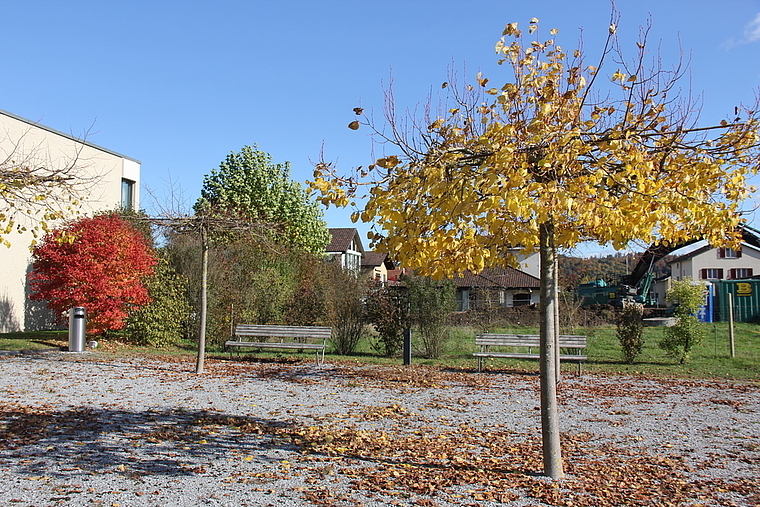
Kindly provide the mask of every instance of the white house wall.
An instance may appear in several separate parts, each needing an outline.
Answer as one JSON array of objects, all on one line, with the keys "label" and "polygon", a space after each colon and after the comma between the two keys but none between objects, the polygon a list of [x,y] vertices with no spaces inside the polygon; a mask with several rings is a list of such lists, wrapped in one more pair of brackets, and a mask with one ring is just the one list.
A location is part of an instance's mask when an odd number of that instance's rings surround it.
[{"label": "white house wall", "polygon": [[665,297],[672,284],[672,276],[662,280],[653,283],[650,292],[654,299],[658,305],[664,305],[666,301]]},{"label": "white house wall", "polygon": [[[137,208],[139,203],[140,163],[124,156],[0,110],[0,159],[22,160],[51,167],[61,167],[74,161],[84,183],[81,206],[78,211],[79,215],[90,215],[94,212],[116,208],[121,205],[121,193],[122,177],[134,181],[133,203]],[[20,233],[13,232],[5,237],[11,244],[10,248],[0,247],[0,332],[46,329],[51,327],[51,316],[38,303],[29,301],[26,280],[31,258],[29,249],[34,238],[30,232]]]},{"label": "white house wall", "polygon": [[[515,289],[502,289],[504,290],[494,289],[493,293],[488,293],[489,288],[484,290],[490,295],[488,296],[494,298],[491,303],[499,307],[515,307],[514,297],[518,294],[530,294],[530,299],[528,304],[537,306],[540,302],[540,294],[538,290]],[[457,311],[466,311],[471,309],[473,304],[470,297],[476,293],[478,289],[471,289],[457,289],[455,298]]]},{"label": "white house wall", "polygon": [[524,272],[533,276],[540,279],[540,256],[538,252],[536,252],[528,256],[519,256],[518,261],[520,265],[519,269]]},{"label": "white house wall", "polygon": [[693,272],[692,264],[693,264],[691,259],[686,259],[680,262],[673,263],[671,269],[671,276],[676,280],[681,280],[685,278],[690,278],[694,279]]}]

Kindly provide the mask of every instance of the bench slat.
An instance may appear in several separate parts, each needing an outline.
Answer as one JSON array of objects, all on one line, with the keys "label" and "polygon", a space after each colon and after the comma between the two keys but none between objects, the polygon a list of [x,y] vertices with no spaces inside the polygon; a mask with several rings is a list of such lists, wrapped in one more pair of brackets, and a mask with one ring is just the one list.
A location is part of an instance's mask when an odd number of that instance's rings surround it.
[{"label": "bench slat", "polygon": [[318,349],[320,350],[326,348],[326,344],[300,343],[267,342],[230,341],[225,342],[225,346],[240,347],[263,348],[276,348],[299,349]]},{"label": "bench slat", "polygon": [[236,325],[235,336],[252,336],[271,337],[294,338],[324,338],[329,339],[331,336],[331,327],[303,326],[277,326],[255,325]]},{"label": "bench slat", "polygon": [[[499,346],[532,347],[538,347],[540,344],[540,337],[536,335],[516,335],[480,334],[476,336],[476,345]],[[560,335],[559,340],[560,347],[573,348],[586,348],[588,339],[584,336],[570,335]]]}]

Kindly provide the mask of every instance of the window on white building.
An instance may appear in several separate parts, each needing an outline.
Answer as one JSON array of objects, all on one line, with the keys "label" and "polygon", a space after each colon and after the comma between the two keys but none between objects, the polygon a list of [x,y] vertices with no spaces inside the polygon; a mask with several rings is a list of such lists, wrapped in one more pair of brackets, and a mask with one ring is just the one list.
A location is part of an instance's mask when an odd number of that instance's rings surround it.
[{"label": "window on white building", "polygon": [[700,278],[704,280],[723,279],[723,269],[717,268],[719,269],[711,268],[705,268],[700,271]]},{"label": "window on white building", "polygon": [[728,258],[732,259],[741,258],[741,250],[736,250],[729,248],[719,248],[718,253],[719,258]]},{"label": "window on white building", "polygon": [[734,268],[730,270],[730,279],[738,279],[749,278],[753,276],[753,268]]},{"label": "window on white building", "polygon": [[121,207],[124,209],[130,210],[134,209],[135,202],[134,201],[134,188],[135,182],[131,180],[123,178],[121,188]]}]

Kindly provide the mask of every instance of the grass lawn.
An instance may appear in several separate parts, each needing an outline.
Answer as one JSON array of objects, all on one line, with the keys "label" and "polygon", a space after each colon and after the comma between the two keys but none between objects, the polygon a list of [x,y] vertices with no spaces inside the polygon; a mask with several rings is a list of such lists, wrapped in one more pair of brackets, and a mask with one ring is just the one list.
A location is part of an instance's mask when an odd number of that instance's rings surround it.
[{"label": "grass lawn", "polygon": [[39,331],[33,332],[0,333],[0,351],[42,350],[65,347],[68,347],[68,331]]},{"label": "grass lawn", "polygon": [[[588,360],[583,366],[583,371],[599,373],[730,379],[760,381],[760,325],[740,323],[735,325],[735,358],[730,357],[728,325],[724,323],[702,324],[706,338],[694,349],[690,360],[684,364],[678,364],[666,355],[657,345],[664,328],[644,328],[645,342],[642,352],[633,365],[623,364],[621,350],[614,326],[562,330],[568,334],[585,334],[588,338]],[[475,351],[474,340],[475,330],[468,328],[454,328],[446,355],[437,359],[413,357],[413,363],[445,368],[475,370],[478,364],[471,354]],[[68,347],[68,336],[66,331],[0,334],[0,350],[35,350]],[[196,353],[193,344],[188,342],[168,349],[158,349],[101,341],[100,353],[121,355],[185,355],[192,356]],[[380,358],[367,340],[362,340],[354,356],[327,355],[327,360],[375,364],[401,364],[401,358]],[[501,359],[489,359],[484,363],[487,370],[538,370],[538,362]],[[313,361],[313,353],[281,353],[269,351],[252,354],[241,354],[241,360],[270,360],[288,358],[306,361]],[[230,354],[210,346],[206,353],[209,358],[230,359]],[[496,331],[524,334],[538,334],[534,328],[509,328]],[[563,372],[573,373],[577,366],[573,364],[563,364]]]}]

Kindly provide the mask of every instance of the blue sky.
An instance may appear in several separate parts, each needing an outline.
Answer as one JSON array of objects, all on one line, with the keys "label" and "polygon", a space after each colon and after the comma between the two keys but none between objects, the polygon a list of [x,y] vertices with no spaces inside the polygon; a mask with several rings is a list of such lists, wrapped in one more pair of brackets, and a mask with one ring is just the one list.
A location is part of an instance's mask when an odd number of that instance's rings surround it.
[{"label": "blue sky", "polygon": [[[231,152],[253,143],[279,161],[291,161],[293,178],[302,182],[308,179],[324,145],[325,158],[345,168],[371,162],[374,150],[366,128],[353,132],[345,126],[354,119],[352,108],[362,106],[378,118],[382,116],[384,92],[391,81],[398,109],[414,108],[448,79],[449,67],[457,71],[463,81],[482,71],[494,84],[502,80],[493,49],[506,23],[539,17],[543,31],[558,27],[561,46],[574,49],[582,27],[585,50],[593,56],[606,35],[610,13],[609,0],[520,2],[501,0],[276,1],[74,0],[0,0],[3,16],[0,46],[4,77],[0,82],[0,108],[77,136],[87,133],[89,141],[142,161],[143,184],[164,203],[171,192],[169,182],[174,180],[175,192],[190,206],[198,196],[204,176]],[[676,64],[680,48],[691,63],[691,74],[682,83],[703,98],[702,124],[713,124],[729,116],[738,103],[752,103],[760,85],[760,0],[618,0],[619,30],[624,47],[633,55],[639,26],[652,19],[651,42],[661,43],[663,63]],[[350,227],[349,210],[330,210],[325,214],[330,227]],[[149,212],[156,210],[149,197],[141,202]],[[375,147],[374,156],[382,155],[382,147]]]}]

